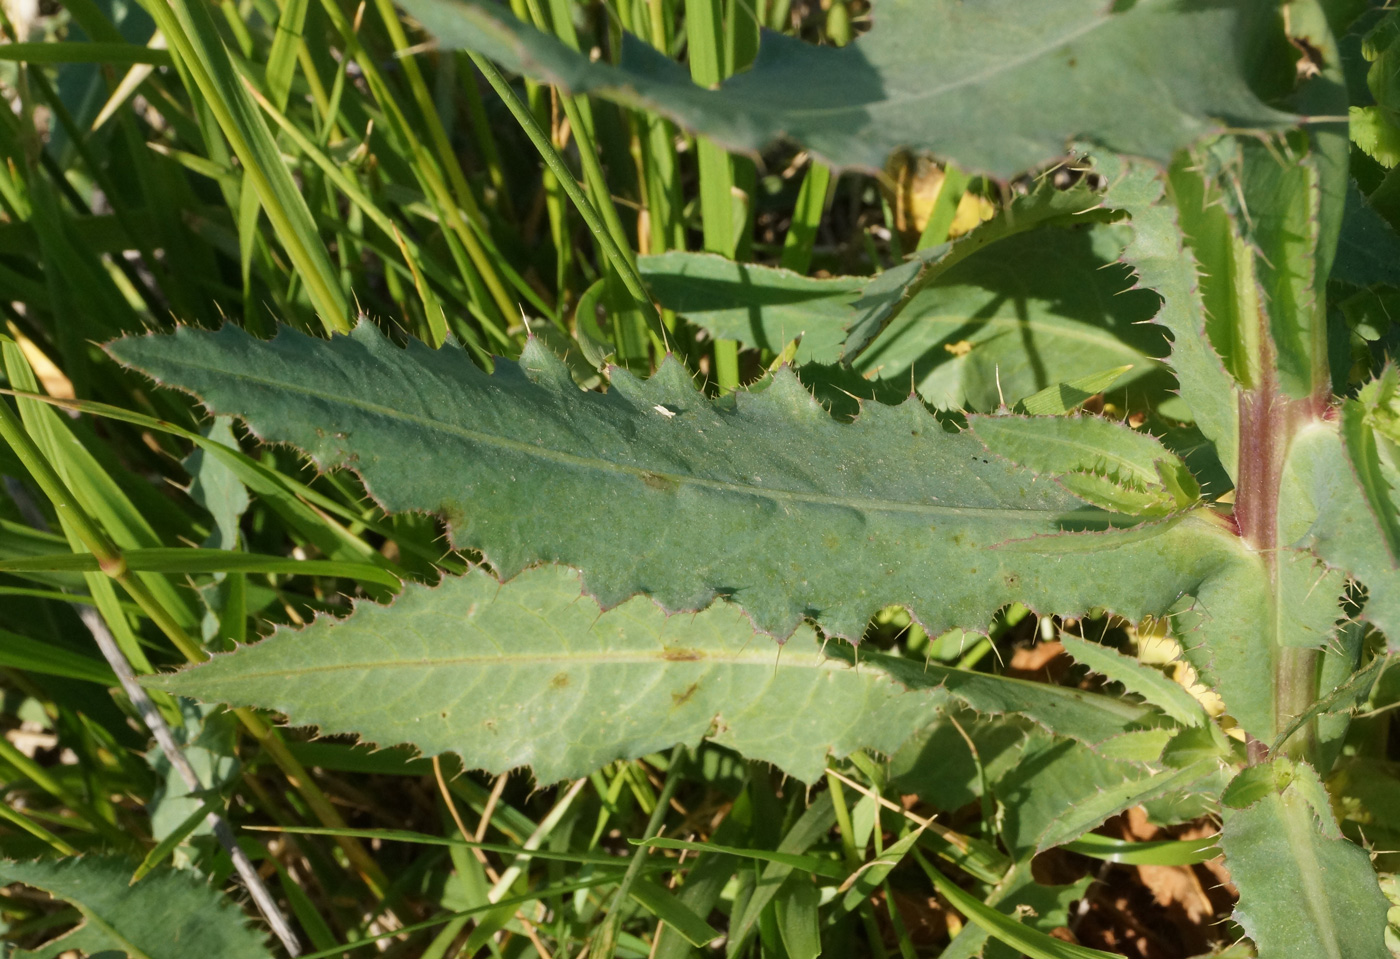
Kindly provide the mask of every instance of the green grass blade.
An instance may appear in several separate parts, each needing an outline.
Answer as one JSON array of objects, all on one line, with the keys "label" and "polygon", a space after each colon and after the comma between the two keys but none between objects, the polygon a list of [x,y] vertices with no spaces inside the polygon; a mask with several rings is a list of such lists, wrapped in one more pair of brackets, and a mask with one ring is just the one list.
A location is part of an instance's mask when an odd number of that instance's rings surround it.
[{"label": "green grass blade", "polygon": [[753,860],[778,863],[809,873],[839,880],[844,879],[848,871],[838,862],[820,857],[722,845],[711,843],[693,842],[663,838],[654,838],[647,840],[631,840],[632,844],[662,849],[687,850],[702,853],[720,853]]},{"label": "green grass blade", "polygon": [[683,903],[673,894],[658,884],[638,876],[633,881],[627,893],[649,912],[678,933],[693,946],[700,948],[721,937],[721,933]]},{"label": "green grass blade", "polygon": [[211,111],[244,169],[245,182],[250,184],[307,289],[327,331],[346,331],[351,323],[349,307],[309,211],[260,114],[204,6],[184,0],[158,0],[148,6],[176,55],[196,86],[198,94]]},{"label": "green grass blade", "polygon": [[0,665],[45,675],[50,675],[82,680],[106,686],[114,686],[118,683],[115,674],[100,660],[74,652],[63,647],[4,630],[0,630]]},{"label": "green grass blade", "polygon": [[[402,582],[390,572],[368,564],[318,560],[301,560],[236,551],[184,548],[155,548],[123,551],[120,556],[128,570],[180,574],[231,572],[334,576],[356,579],[398,589]],[[80,572],[103,571],[103,565],[97,557],[89,553],[42,556],[0,561],[0,572],[51,571]]]},{"label": "green grass blade", "polygon": [[1061,847],[1070,851],[1108,862],[1136,865],[1176,866],[1202,863],[1218,857],[1221,853],[1218,843],[1219,837],[1213,836],[1193,840],[1129,841],[1091,833]]},{"label": "green grass blade", "polygon": [[91,63],[117,65],[142,64],[169,67],[174,65],[170,53],[165,50],[125,43],[89,42],[39,42],[7,43],[0,46],[0,60],[46,64]]}]

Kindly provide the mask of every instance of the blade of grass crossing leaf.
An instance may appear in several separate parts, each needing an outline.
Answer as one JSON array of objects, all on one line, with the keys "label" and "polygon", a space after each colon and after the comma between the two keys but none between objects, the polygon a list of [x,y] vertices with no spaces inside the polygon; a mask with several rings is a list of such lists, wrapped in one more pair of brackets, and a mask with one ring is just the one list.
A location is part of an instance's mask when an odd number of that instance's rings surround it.
[{"label": "blade of grass crossing leaf", "polygon": [[647,320],[649,327],[664,343],[667,339],[665,330],[639,276],[600,218],[592,204],[579,187],[564,162],[528,110],[494,66],[484,58],[472,53],[472,60],[513,114],[546,163],[556,175],[601,247],[608,261],[615,270]]},{"label": "blade of grass crossing leaf", "polygon": [[44,767],[21,752],[7,739],[0,737],[0,759],[17,773],[73,811],[109,843],[113,844],[114,848],[125,849],[130,847],[135,837],[119,828],[91,804],[78,797]]},{"label": "blade of grass crossing leaf", "polygon": [[332,950],[337,948],[336,937],[320,914],[315,903],[303,888],[303,884],[292,879],[280,861],[273,857],[272,861],[276,864],[280,881],[280,886],[297,921],[314,948],[318,950]]},{"label": "blade of grass crossing leaf", "polygon": [[817,959],[821,954],[820,930],[818,909],[820,902],[819,892],[809,878],[800,873],[796,873],[784,883],[774,901],[777,923],[783,945],[791,959]]},{"label": "blade of grass crossing leaf", "polygon": [[59,646],[0,629],[0,665],[35,673],[81,680],[107,686],[116,685],[116,677],[105,664],[91,657],[82,655]]},{"label": "blade of grass crossing leaf", "polygon": [[[497,908],[510,909],[578,891],[591,889],[616,882],[611,875],[538,888],[528,893],[503,899],[498,903],[478,906],[463,910],[439,914],[431,919],[394,929],[396,935],[404,935],[442,925],[461,917],[476,916]],[[377,934],[342,943],[330,949],[304,955],[300,959],[338,959],[346,951],[377,945],[383,941],[383,933]],[[473,955],[464,948],[458,955]]]},{"label": "blade of grass crossing leaf", "polygon": [[269,99],[280,112],[285,111],[300,48],[304,41],[302,36],[309,0],[287,0],[282,5],[265,71]]},{"label": "blade of grass crossing leaf", "polygon": [[422,302],[427,328],[420,337],[436,349],[445,341],[447,331],[446,318],[441,306],[431,288],[426,284],[415,259],[410,253],[400,233],[396,227],[392,233],[404,260],[411,272],[415,288]]},{"label": "blade of grass crossing leaf", "polygon": [[916,851],[915,857],[937,890],[957,911],[998,940],[1019,951],[1031,959],[1116,959],[1113,954],[1062,941],[1031,928],[994,909],[967,893],[936,869]]},{"label": "blade of grass crossing leaf", "polygon": [[[635,259],[600,162],[591,105],[585,98],[576,97],[557,90],[558,101],[570,125],[571,133],[576,143],[588,193],[618,247],[635,271]],[[567,15],[557,19],[553,25],[538,0],[526,0],[531,19],[543,30],[551,30],[573,49],[578,50],[579,44],[571,19],[571,11],[561,10]]]},{"label": "blade of grass crossing leaf", "polygon": [[[323,2],[322,8],[344,41],[347,52],[361,70],[364,80],[383,111],[397,151],[406,158],[422,190],[433,219],[450,226],[444,238],[462,279],[469,289],[473,300],[470,310],[487,334],[508,351],[514,347],[505,330],[515,315],[514,302],[488,278],[494,276],[497,265],[507,270],[505,258],[489,256],[473,226],[463,215],[463,208],[475,209],[469,192],[460,203],[455,202],[433,156],[423,144],[400,107],[378,64],[378,60],[364,50],[359,41],[359,22],[352,23],[336,3]],[[524,283],[514,278],[517,287],[528,300],[534,295]],[[338,70],[337,83],[345,74],[345,70]]]},{"label": "blade of grass crossing leaf", "polygon": [[162,839],[145,856],[132,875],[129,883],[134,885],[163,863],[186,838],[210,815],[211,811],[205,803],[201,802],[199,806],[171,832]]},{"label": "blade of grass crossing leaf", "polygon": [[114,65],[144,64],[154,66],[172,66],[173,62],[168,51],[128,43],[86,42],[69,41],[65,42],[19,42],[0,45],[0,61],[52,64],[87,63]]},{"label": "blade of grass crossing leaf", "polygon": [[174,54],[197,87],[198,97],[208,106],[243,165],[244,171],[298,274],[306,284],[311,298],[328,332],[349,330],[349,307],[302,196],[287,169],[255,105],[251,102],[205,6],[178,0],[145,4],[170,44]]},{"label": "blade of grass crossing leaf", "polygon": [[[194,574],[199,573],[233,572],[339,576],[377,583],[396,590],[401,584],[397,576],[371,565],[330,561],[304,560],[223,550],[184,548],[158,548],[121,551],[120,563],[129,571]],[[91,553],[68,553],[0,561],[0,572],[43,571],[95,572],[104,570],[103,561]]]},{"label": "blade of grass crossing leaf", "polygon": [[[167,422],[105,404],[84,400],[59,400],[34,394],[16,394],[21,398],[33,399],[50,405],[106,417],[188,440],[229,468],[239,480],[323,552],[343,562],[348,557],[392,570],[399,569],[361,539],[315,510],[324,510],[390,539],[396,538],[393,529],[355,511],[236,450],[202,435]],[[442,553],[423,550],[414,543],[400,542],[401,547],[430,562],[442,562]]]},{"label": "blade of grass crossing leaf", "polygon": [[[899,865],[916,845],[923,830],[920,826],[913,829],[890,846],[878,852],[876,858],[867,862],[843,884],[844,896],[840,904],[841,911],[848,912],[857,908],[878,890],[895,867]],[[878,842],[881,833],[878,820],[874,835]]]},{"label": "blade of grass crossing leaf", "polygon": [[[85,513],[6,404],[0,402],[0,436],[18,454],[61,516],[82,534],[74,534],[105,565],[106,575],[92,574],[88,584],[100,611],[118,638],[126,624],[113,595],[104,607],[101,591],[113,589],[109,577],[116,579],[187,660],[198,663],[208,656],[153,594],[121,564],[119,553],[103,531]],[[305,768],[289,753],[278,732],[246,708],[233,711],[301,793],[318,818],[327,826],[344,826],[343,820]],[[388,886],[381,869],[354,839],[340,838],[341,849],[377,894]],[[126,655],[150,672],[152,668],[132,636],[130,642],[136,656]],[[83,803],[65,798],[73,808],[86,808]],[[10,747],[7,741],[0,741],[0,753]]]},{"label": "blade of grass crossing leaf", "polygon": [[1128,364],[1049,387],[1019,401],[1014,408],[1015,412],[1036,416],[1065,414],[1077,409],[1093,396],[1106,390],[1134,367]]},{"label": "blade of grass crossing leaf", "polygon": [[[729,153],[707,138],[697,136],[696,149],[699,177],[700,204],[705,251],[731,258],[735,256],[737,240],[734,228],[734,198],[735,184],[733,163]],[[686,25],[689,62],[692,79],[701,87],[714,87],[724,78],[722,0],[685,0]],[[739,384],[737,342],[717,339],[714,348],[716,382],[721,392],[733,391]]]},{"label": "blade of grass crossing leaf", "polygon": [[955,166],[948,164],[944,167],[944,175],[933,208],[917,243],[917,249],[922,250],[935,247],[947,241],[961,201],[971,181],[970,176]]},{"label": "blade of grass crossing leaf", "polygon": [[720,937],[721,933],[679,900],[676,896],[658,884],[642,878],[635,878],[629,890],[629,895],[653,915],[676,931],[693,946],[702,947]]},{"label": "blade of grass crossing leaf", "polygon": [[4,819],[13,825],[46,843],[61,855],[68,856],[79,856],[79,851],[61,838],[13,808],[7,803],[0,803],[0,819]]},{"label": "blade of grass crossing leaf", "polygon": [[[428,133],[438,163],[446,175],[454,202],[445,204],[449,219],[477,269],[494,302],[507,323],[514,320],[515,305],[507,293],[497,272],[496,262],[481,246],[468,222],[479,224],[483,219],[474,194],[463,173],[460,164],[444,129],[431,94],[427,87],[414,55],[401,55],[398,61]],[[408,51],[409,45],[400,18],[391,0],[375,0],[389,38],[397,51]]]},{"label": "blade of grass crossing leaf", "polygon": [[[495,843],[469,841],[456,836],[438,836],[405,830],[311,827],[249,826],[248,830],[299,835],[340,836],[423,845],[475,849],[507,855],[522,855],[522,847]],[[530,849],[528,858],[591,865],[624,870],[631,859],[605,853],[564,853],[541,849]]]},{"label": "blade of grass crossing leaf", "polygon": [[1060,639],[1070,656],[1093,671],[1139,695],[1165,712],[1175,720],[1187,726],[1205,726],[1209,721],[1209,717],[1199,702],[1182,686],[1161,672],[1107,647],[1062,632]]},{"label": "blade of grass crossing leaf", "polygon": [[1104,861],[1132,865],[1148,865],[1167,866],[1190,865],[1208,861],[1221,855],[1217,835],[1195,840],[1171,840],[1139,842],[1120,840],[1090,832],[1079,839],[1064,845],[1064,849]]},{"label": "blade of grass crossing leaf", "polygon": [[[162,543],[149,523],[115,479],[108,474],[97,460],[77,439],[70,428],[56,412],[39,401],[20,398],[17,403],[24,424],[81,510],[120,549],[161,547]],[[33,392],[38,390],[38,382],[23,352],[7,337],[0,336],[0,350],[3,354],[6,373],[12,386]],[[167,579],[157,576],[142,576],[141,581],[183,627],[193,626],[194,620],[191,609]]]},{"label": "blade of grass crossing leaf", "polygon": [[[731,959],[740,954],[756,931],[760,916],[773,900],[782,885],[793,871],[792,867],[778,863],[769,863],[762,871],[751,895],[737,919],[732,919],[726,949],[726,958]],[[827,834],[836,821],[835,810],[830,793],[823,792],[808,807],[788,831],[778,846],[778,851],[786,853],[802,853]]]},{"label": "blade of grass crossing leaf", "polygon": [[1375,433],[1372,426],[1367,422],[1367,410],[1364,404],[1353,399],[1342,403],[1340,414],[1341,434],[1352,466],[1368,505],[1393,560],[1400,560],[1400,514],[1394,502],[1394,492],[1382,469]]},{"label": "blade of grass crossing leaf", "polygon": [[848,871],[838,863],[822,857],[781,852],[661,838],[647,840],[631,840],[633,845],[651,848],[691,851],[705,853],[720,853],[748,859],[780,864],[809,873],[835,879],[844,879]]},{"label": "blade of grass crossing leaf", "polygon": [[[393,238],[416,284],[427,315],[441,317],[441,306],[431,288],[425,284],[418,270],[450,289],[454,289],[455,285],[438,262],[421,248],[417,242],[402,235],[388,215],[358,185],[308,137],[268,101],[253,89],[250,93],[279,128],[323,173],[334,186],[387,236]],[[484,348],[468,326],[466,341],[475,354],[484,354]],[[461,299],[462,306],[470,307],[471,299]]]},{"label": "blade of grass crossing leaf", "polygon": [[[623,917],[621,906],[631,893],[631,888],[641,876],[641,872],[647,861],[647,851],[644,847],[633,856],[613,898],[607,914],[593,940],[594,947],[591,953],[601,959],[612,959],[616,954]],[[686,747],[682,744],[675,747],[671,754],[671,761],[663,787],[646,825],[643,839],[651,839],[660,832],[672,798],[681,783],[687,756]]]},{"label": "blade of grass crossing leaf", "polygon": [[820,161],[813,159],[809,164],[799,191],[788,232],[785,238],[780,263],[781,267],[799,274],[805,274],[810,266],[818,228],[824,211],[831,181],[831,169]]}]

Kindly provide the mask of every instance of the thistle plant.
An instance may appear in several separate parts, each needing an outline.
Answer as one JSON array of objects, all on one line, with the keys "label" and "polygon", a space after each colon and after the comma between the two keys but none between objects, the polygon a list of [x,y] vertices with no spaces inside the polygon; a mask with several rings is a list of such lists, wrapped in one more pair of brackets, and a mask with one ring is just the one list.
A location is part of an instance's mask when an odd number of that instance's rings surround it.
[{"label": "thistle plant", "polygon": [[[910,778],[935,776],[944,761],[925,731],[949,722],[1056,742],[1085,789],[1061,809],[1047,795],[1005,799],[997,845],[929,824],[885,852],[884,876],[930,828],[958,869],[1030,896],[1029,859],[1052,847],[1087,848],[1106,819],[1140,805],[1163,824],[1217,815],[1220,849],[1240,899],[1233,917],[1262,957],[1386,957],[1387,906],[1367,849],[1345,836],[1333,808],[1358,760],[1347,733],[1400,642],[1400,373],[1356,334],[1381,289],[1400,283],[1400,241],[1353,177],[1359,164],[1390,167],[1393,14],[1365,21],[1370,96],[1349,92],[1338,37],[1360,38],[1341,3],[1172,2],[880,0],[869,33],[840,49],[764,33],[749,67],[707,90],[665,52],[623,30],[607,57],[580,51],[567,3],[503,5],[482,0],[406,0],[442,55],[466,50],[529,131],[533,120],[497,67],[553,87],[582,125],[588,96],[635,111],[663,137],[672,123],[699,138],[705,183],[733,183],[741,157],[788,137],[833,168],[880,169],[895,150],[915,150],[1008,189],[996,215],[957,239],[935,238],[874,276],[821,277],[742,261],[712,218],[728,215],[728,194],[704,203],[705,251],[637,256],[616,238],[594,165],[566,193],[607,252],[605,274],[574,316],[572,343],[531,335],[517,358],[497,357],[434,326],[426,342],[349,319],[331,291],[315,300],[327,334],[285,326],[266,339],[235,324],[124,336],[106,345],[109,356],[271,444],[290,444],[323,471],[351,470],[387,514],[432,513],[473,568],[272,636],[144,683],[165,694],[280,713],[292,724],[445,756],[495,775],[526,766],[542,784],[587,776],[608,763],[711,742],[834,792],[822,815],[845,815],[841,761],[884,753]],[[1010,678],[952,658],[920,658],[859,645],[874,617],[897,608],[930,637],[982,633],[1012,605],[1032,612],[1103,685],[1086,689]],[[1031,955],[1088,956],[975,899],[930,865],[930,880],[989,937]],[[666,347],[679,324],[775,360],[745,385],[716,349],[717,389]],[[1166,669],[1074,629],[1092,618],[1174,642],[1179,661]],[[816,875],[848,912],[869,890],[854,863],[830,861]],[[730,918],[729,956],[753,942],[766,899]],[[702,896],[670,919],[679,927],[706,914]],[[1223,710],[1174,679],[1188,668]],[[605,925],[593,955],[612,955],[618,929]],[[700,32],[707,3],[687,2],[688,23]],[[730,853],[699,844],[702,865]]]}]

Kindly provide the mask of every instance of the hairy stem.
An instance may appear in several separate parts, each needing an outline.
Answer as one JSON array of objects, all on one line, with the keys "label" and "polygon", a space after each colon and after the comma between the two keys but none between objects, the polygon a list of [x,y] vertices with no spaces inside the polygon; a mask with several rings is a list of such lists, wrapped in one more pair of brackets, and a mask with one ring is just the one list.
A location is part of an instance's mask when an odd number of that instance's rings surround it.
[{"label": "hairy stem", "polygon": [[[1316,414],[1314,399],[1290,400],[1278,389],[1270,363],[1265,363],[1266,376],[1257,388],[1240,395],[1239,479],[1236,492],[1235,515],[1243,541],[1262,556],[1273,587],[1274,602],[1268,622],[1262,624],[1260,641],[1269,643],[1273,662],[1274,734],[1308,709],[1316,698],[1318,650],[1283,645],[1281,633],[1288,625],[1284,620],[1278,562],[1278,507],[1283,468],[1293,436]],[[1310,723],[1287,743],[1285,751],[1297,758],[1311,758],[1316,746],[1315,723]]]}]

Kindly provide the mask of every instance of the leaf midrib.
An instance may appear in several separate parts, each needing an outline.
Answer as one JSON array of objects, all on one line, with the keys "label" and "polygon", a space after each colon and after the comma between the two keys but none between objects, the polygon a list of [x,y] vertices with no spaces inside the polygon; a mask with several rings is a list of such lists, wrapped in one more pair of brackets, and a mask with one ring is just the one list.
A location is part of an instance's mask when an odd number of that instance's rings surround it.
[{"label": "leaf midrib", "polygon": [[1028,51],[1017,58],[995,57],[993,66],[974,74],[960,77],[935,87],[922,86],[918,93],[895,97],[887,96],[882,100],[875,100],[857,105],[784,109],[785,114],[807,117],[826,117],[866,113],[873,107],[885,107],[905,112],[912,105],[940,101],[951,93],[988,84],[992,79],[1004,74],[1010,74],[1028,64],[1051,55],[1058,49],[1108,24],[1120,14],[1110,14],[1093,20]]},{"label": "leaf midrib", "polygon": [[1303,901],[1303,907],[1323,937],[1319,943],[1325,948],[1329,957],[1343,959],[1338,947],[1337,929],[1327,906],[1330,902],[1326,884],[1321,875],[1324,870],[1317,858],[1314,843],[1322,840],[1312,822],[1313,814],[1305,799],[1299,794],[1293,797],[1281,795],[1271,799],[1280,805],[1288,847],[1297,866],[1300,882],[1306,891]]},{"label": "leaf midrib", "polygon": [[[361,661],[346,663],[328,663],[260,671],[243,670],[231,677],[211,677],[208,682],[230,683],[257,680],[291,678],[321,673],[385,671],[395,669],[449,668],[466,666],[504,668],[527,666],[568,665],[574,666],[663,665],[670,667],[725,667],[748,668],[760,667],[770,671],[798,669],[833,672],[856,669],[850,663],[839,658],[784,660],[780,646],[771,655],[749,654],[728,655],[707,653],[702,650],[679,646],[666,649],[640,653],[635,651],[607,652],[582,651],[578,652],[515,654],[503,655],[499,652],[437,658]],[[179,686],[182,677],[217,667],[207,666],[170,675],[171,683],[161,682],[155,685]]]},{"label": "leaf midrib", "polygon": [[[711,489],[722,492],[797,503],[848,508],[856,511],[961,516],[979,519],[1025,520],[1029,516],[1041,516],[1050,519],[1072,516],[1075,522],[1092,521],[1094,514],[1065,509],[1044,509],[938,505],[930,503],[917,503],[770,488],[634,466],[557,450],[478,431],[339,394],[325,392],[283,381],[181,360],[178,364],[188,369],[351,407],[365,412],[455,436],[480,445],[508,450],[539,459],[582,468],[628,475],[644,481],[657,479]],[[225,410],[246,419],[253,420],[247,413]],[[1106,528],[1112,517],[1106,512],[1102,519]]]}]

